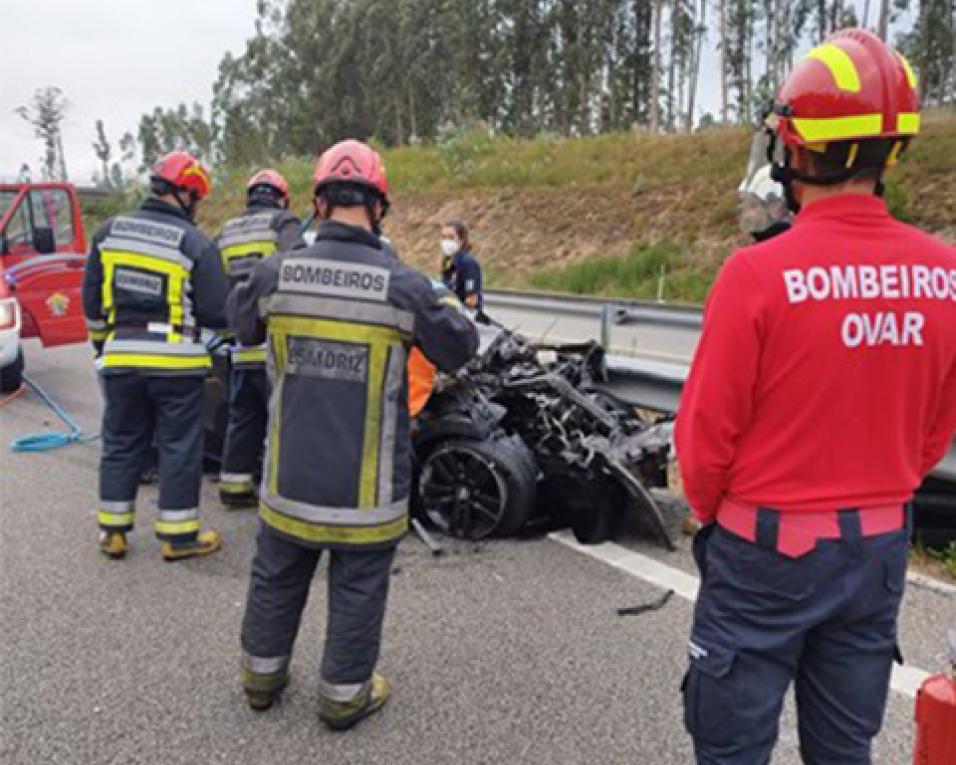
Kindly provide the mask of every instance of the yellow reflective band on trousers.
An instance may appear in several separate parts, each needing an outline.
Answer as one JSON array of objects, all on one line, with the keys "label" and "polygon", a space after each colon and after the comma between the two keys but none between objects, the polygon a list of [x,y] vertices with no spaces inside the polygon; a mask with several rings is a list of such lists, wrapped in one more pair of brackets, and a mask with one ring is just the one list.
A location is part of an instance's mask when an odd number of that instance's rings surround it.
[{"label": "yellow reflective band on trousers", "polygon": [[97,518],[99,524],[104,527],[109,527],[126,528],[133,525],[135,517],[135,512],[115,513],[103,511],[99,511]]},{"label": "yellow reflective band on trousers", "polygon": [[[269,508],[264,502],[260,502],[260,516],[265,523],[279,531],[293,537],[317,544],[370,545],[383,544],[400,539],[406,533],[408,526],[408,518],[407,514],[397,520],[377,526],[335,526],[319,525],[288,517]],[[356,513],[362,512],[359,508]]]},{"label": "yellow reflective band on trousers", "polygon": [[879,113],[872,114],[833,118],[792,118],[795,129],[805,141],[810,142],[820,141],[824,142],[846,140],[857,138],[878,137],[882,131],[883,114]]},{"label": "yellow reflective band on trousers", "polygon": [[813,49],[807,53],[805,58],[819,61],[827,66],[838,88],[844,91],[856,93],[861,90],[861,83],[857,68],[852,59],[843,49],[834,44],[823,44]]},{"label": "yellow reflective band on trousers", "polygon": [[182,521],[161,521],[157,520],[155,523],[155,530],[157,534],[170,536],[190,534],[199,531],[201,526],[201,521],[197,519]]}]

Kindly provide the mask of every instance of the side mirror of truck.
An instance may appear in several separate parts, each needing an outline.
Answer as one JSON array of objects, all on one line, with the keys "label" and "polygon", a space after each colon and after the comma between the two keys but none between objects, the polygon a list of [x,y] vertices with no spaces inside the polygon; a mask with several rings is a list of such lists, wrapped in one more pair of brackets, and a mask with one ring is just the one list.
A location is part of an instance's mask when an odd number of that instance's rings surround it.
[{"label": "side mirror of truck", "polygon": [[54,253],[56,249],[54,233],[52,228],[46,227],[35,227],[33,233],[33,242],[35,250],[42,255],[50,254]]}]

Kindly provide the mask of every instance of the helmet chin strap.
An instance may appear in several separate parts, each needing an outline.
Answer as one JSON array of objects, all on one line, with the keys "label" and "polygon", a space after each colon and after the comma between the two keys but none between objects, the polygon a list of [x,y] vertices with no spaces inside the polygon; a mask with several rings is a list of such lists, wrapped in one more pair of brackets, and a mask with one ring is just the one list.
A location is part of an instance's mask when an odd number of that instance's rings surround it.
[{"label": "helmet chin strap", "polygon": [[[839,185],[851,180],[856,174],[857,170],[850,168],[829,175],[815,176],[809,175],[793,168],[790,163],[791,152],[785,148],[784,155],[784,161],[782,165],[775,161],[776,133],[772,133],[768,145],[767,154],[771,167],[771,178],[783,187],[788,208],[795,214],[800,212],[801,206],[796,197],[794,189],[794,182],[821,187],[830,187]],[[874,190],[876,196],[882,197],[885,190],[883,182],[879,179]]]},{"label": "helmet chin strap", "polygon": [[[190,221],[194,221],[196,213],[199,199],[194,193],[180,189],[175,189],[172,194],[177,203]],[[188,196],[188,202],[183,202],[181,194],[185,192]]]}]

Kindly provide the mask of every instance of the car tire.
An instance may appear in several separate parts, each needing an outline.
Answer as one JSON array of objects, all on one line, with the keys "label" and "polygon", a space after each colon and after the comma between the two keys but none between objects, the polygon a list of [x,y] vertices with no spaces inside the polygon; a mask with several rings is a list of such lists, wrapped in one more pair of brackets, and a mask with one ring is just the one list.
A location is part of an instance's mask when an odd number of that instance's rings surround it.
[{"label": "car tire", "polygon": [[423,460],[417,486],[418,505],[426,517],[444,533],[474,540],[513,536],[526,524],[535,506],[537,467],[532,453],[519,437],[496,434],[484,440],[454,439],[437,445]]},{"label": "car tire", "polygon": [[22,349],[18,349],[17,357],[15,361],[5,367],[0,368],[0,393],[9,394],[19,390],[22,385],[22,378],[24,366],[24,359]]}]

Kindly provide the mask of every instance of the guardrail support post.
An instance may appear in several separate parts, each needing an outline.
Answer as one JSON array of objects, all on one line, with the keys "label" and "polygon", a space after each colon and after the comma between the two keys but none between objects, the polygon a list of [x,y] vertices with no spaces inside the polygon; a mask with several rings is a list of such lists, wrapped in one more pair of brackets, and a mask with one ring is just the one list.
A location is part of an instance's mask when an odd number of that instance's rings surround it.
[{"label": "guardrail support post", "polygon": [[610,352],[611,331],[613,323],[615,311],[614,307],[606,303],[601,306],[600,343],[606,352]]}]

